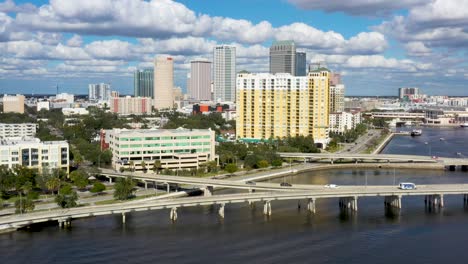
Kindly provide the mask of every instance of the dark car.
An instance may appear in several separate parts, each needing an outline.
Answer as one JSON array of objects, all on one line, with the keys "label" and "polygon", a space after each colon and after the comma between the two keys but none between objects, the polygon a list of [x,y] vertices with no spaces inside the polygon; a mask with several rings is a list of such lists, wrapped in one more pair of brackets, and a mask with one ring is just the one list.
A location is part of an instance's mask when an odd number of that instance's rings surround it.
[{"label": "dark car", "polygon": [[256,183],[252,181],[248,181],[244,183],[251,185],[256,185]]},{"label": "dark car", "polygon": [[292,185],[291,184],[286,182],[282,182],[280,185],[280,186],[285,187],[292,187]]}]

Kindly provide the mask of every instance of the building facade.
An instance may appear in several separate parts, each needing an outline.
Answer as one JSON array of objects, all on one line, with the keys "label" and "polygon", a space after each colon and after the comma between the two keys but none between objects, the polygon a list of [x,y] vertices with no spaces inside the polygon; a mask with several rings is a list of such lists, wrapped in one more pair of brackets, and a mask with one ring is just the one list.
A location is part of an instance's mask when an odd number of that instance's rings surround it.
[{"label": "building facade", "polygon": [[148,97],[135,97],[128,96],[124,97],[115,97],[111,98],[110,103],[110,111],[122,115],[128,115],[132,114],[136,115],[149,114],[152,112],[152,99]]},{"label": "building facade", "polygon": [[12,139],[0,141],[0,165],[4,165],[10,168],[20,165],[35,169],[41,172],[57,168],[64,170],[68,175],[69,169],[69,144],[65,141],[48,141],[42,142],[36,138],[30,138],[26,139]]},{"label": "building facade", "polygon": [[410,97],[418,96],[420,93],[420,92],[419,88],[411,87],[402,87],[404,88],[399,88],[399,97],[400,99],[404,99],[404,98],[409,96]]},{"label": "building facade", "polygon": [[202,60],[198,60],[194,61],[191,61],[191,65],[189,87],[189,93],[191,98],[197,100],[203,100],[207,101],[211,100],[211,84],[212,80],[211,65],[212,64],[210,61]]},{"label": "building facade", "polygon": [[106,101],[110,99],[111,95],[111,88],[110,84],[102,83],[98,84],[89,84],[88,91],[88,96],[89,100],[93,100]]},{"label": "building facade", "polygon": [[236,48],[232,46],[224,46],[216,46],[214,49],[214,101],[228,102],[226,101],[232,102],[236,101]]},{"label": "building facade", "polygon": [[13,96],[5,95],[3,97],[3,112],[6,113],[10,112],[15,113],[19,113],[23,114],[25,109],[24,107],[25,101],[25,97],[22,95],[16,94],[18,95]]},{"label": "building facade", "polygon": [[237,80],[238,97],[236,110],[237,114],[236,134],[239,139],[257,139],[282,138],[290,136],[313,136],[315,142],[325,146],[329,142],[328,132],[329,120],[328,116],[329,110],[329,72],[327,69],[311,73],[303,77],[282,73],[274,74],[257,74],[243,73],[238,75]]},{"label": "building facade", "polygon": [[141,70],[136,70],[134,74],[134,96],[137,97],[149,97],[153,98],[154,96],[154,70],[152,69],[145,69]]},{"label": "building facade", "polygon": [[307,65],[306,53],[304,52],[296,52],[296,56],[295,61],[296,65],[295,72],[296,76],[306,76],[307,74],[307,68],[306,63]]},{"label": "building facade", "polygon": [[344,84],[338,84],[334,85],[330,85],[330,95],[329,97],[330,101],[329,106],[330,104],[330,112],[332,113],[343,112],[344,110],[344,106],[345,88]]},{"label": "building facade", "polygon": [[156,161],[160,161],[161,169],[184,169],[199,168],[200,164],[215,160],[215,132],[209,129],[205,130],[189,129],[184,129],[181,128],[169,130],[147,129],[136,129],[134,130],[120,129],[105,130],[105,141],[113,155],[112,162],[115,169],[120,169],[120,167],[129,168],[133,167],[137,170],[143,170],[142,162],[145,163],[146,168],[151,169]]},{"label": "building facade", "polygon": [[155,109],[172,109],[174,105],[173,91],[174,85],[173,67],[174,65],[173,58],[164,56],[160,56],[155,59],[154,74],[154,93],[153,91],[154,99],[154,105]]},{"label": "building facade", "polygon": [[294,76],[296,75],[296,46],[294,41],[275,41],[270,48],[270,53],[269,57],[270,63],[270,74],[283,73],[288,73]]},{"label": "building facade", "polygon": [[349,130],[356,128],[356,126],[362,122],[362,117],[361,112],[341,112],[337,113],[330,113],[330,132],[342,134]]},{"label": "building facade", "polygon": [[0,139],[13,138],[30,137],[34,137],[36,133],[36,131],[37,125],[33,123],[16,123],[14,124],[0,123]]}]

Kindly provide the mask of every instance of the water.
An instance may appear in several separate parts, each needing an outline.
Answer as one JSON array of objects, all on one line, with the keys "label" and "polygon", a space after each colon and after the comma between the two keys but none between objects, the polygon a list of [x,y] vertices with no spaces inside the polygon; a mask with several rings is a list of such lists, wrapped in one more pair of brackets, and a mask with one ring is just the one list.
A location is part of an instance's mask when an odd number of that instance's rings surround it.
[{"label": "water", "polygon": [[[227,205],[225,211],[226,218],[222,220],[217,217],[216,208],[210,206],[179,209],[177,223],[170,223],[168,210],[133,213],[127,216],[127,223],[123,227],[120,216],[106,216],[72,221],[72,229],[60,229],[54,224],[36,227],[29,231],[22,231],[0,235],[0,249],[1,263],[196,263],[204,262],[211,263],[395,263],[465,263],[468,256],[465,246],[468,241],[468,211],[463,208],[462,196],[446,196],[446,207],[437,213],[425,210],[423,197],[404,197],[402,211],[385,211],[382,198],[363,198],[359,200],[359,212],[355,214],[340,213],[337,199],[317,200],[317,214],[311,215],[304,210],[305,203],[299,211],[296,201],[272,201],[272,217],[263,216],[261,203],[252,209],[246,204]],[[431,183],[468,183],[468,172],[455,172],[412,170],[342,170],[310,172],[274,181],[279,182],[285,180],[292,183],[327,184],[364,184],[366,177],[368,184],[391,184],[395,181],[411,181],[418,184]],[[468,155],[467,130],[426,128],[420,138],[397,137],[384,149],[383,153],[398,153],[427,155],[430,148],[423,142],[430,142],[433,154],[439,156],[457,156],[456,152]]]}]

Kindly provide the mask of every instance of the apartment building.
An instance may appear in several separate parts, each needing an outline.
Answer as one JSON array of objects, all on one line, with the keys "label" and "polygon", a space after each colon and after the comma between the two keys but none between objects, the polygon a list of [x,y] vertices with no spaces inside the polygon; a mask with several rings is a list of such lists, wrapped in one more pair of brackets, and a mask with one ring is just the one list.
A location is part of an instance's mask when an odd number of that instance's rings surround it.
[{"label": "apartment building", "polygon": [[33,123],[16,123],[14,124],[0,123],[0,139],[12,138],[25,137],[34,137],[36,133],[36,129],[37,125]]}]

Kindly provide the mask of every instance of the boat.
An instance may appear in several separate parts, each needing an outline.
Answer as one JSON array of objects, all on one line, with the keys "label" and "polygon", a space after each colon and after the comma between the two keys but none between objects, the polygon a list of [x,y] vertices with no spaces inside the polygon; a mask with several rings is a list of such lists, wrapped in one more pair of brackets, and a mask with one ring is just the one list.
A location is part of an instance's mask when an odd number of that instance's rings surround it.
[{"label": "boat", "polygon": [[446,139],[442,137],[441,136],[440,141],[444,141]]},{"label": "boat", "polygon": [[468,122],[466,123],[464,123],[459,126],[465,128],[468,127]]},{"label": "boat", "polygon": [[411,136],[421,136],[422,134],[422,130],[420,129],[415,129],[411,131]]}]

